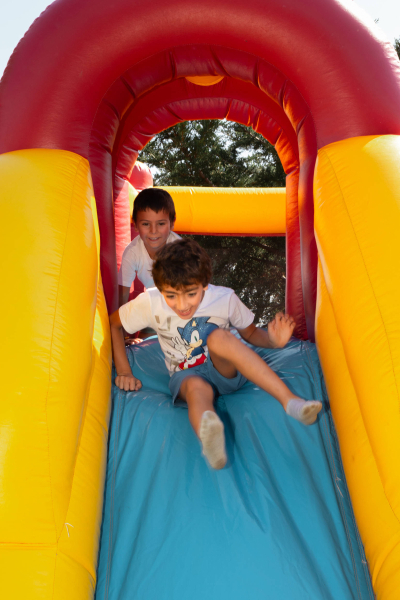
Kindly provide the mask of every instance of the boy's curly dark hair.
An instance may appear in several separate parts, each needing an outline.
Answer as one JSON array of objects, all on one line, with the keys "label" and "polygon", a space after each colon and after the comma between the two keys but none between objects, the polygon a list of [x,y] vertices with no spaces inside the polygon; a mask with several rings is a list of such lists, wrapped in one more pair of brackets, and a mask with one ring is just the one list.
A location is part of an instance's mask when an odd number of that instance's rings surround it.
[{"label": "boy's curly dark hair", "polygon": [[196,241],[189,239],[182,239],[166,245],[157,253],[152,269],[152,273],[155,285],[161,292],[165,284],[176,289],[181,289],[195,283],[207,286],[211,279],[212,273],[211,259],[207,253]]},{"label": "boy's curly dark hair", "polygon": [[137,215],[139,211],[143,211],[150,209],[157,213],[164,210],[169,216],[171,226],[175,223],[176,215],[175,208],[173,200],[170,194],[165,190],[158,188],[146,188],[137,195],[134,201],[132,217],[133,222],[136,223]]}]

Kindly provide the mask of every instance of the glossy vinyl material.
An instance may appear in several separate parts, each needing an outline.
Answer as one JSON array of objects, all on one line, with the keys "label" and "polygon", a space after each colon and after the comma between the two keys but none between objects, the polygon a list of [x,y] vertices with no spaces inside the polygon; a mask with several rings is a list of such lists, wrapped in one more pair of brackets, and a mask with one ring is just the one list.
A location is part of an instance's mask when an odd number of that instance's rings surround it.
[{"label": "glossy vinyl material", "polygon": [[185,78],[175,79],[146,93],[135,102],[126,113],[114,145],[115,172],[118,177],[129,175],[138,153],[152,137],[162,130],[181,121],[199,118],[224,118],[251,126],[276,146],[286,174],[298,167],[299,161],[297,137],[291,123],[278,104],[250,81],[244,81],[225,76],[218,84],[206,87],[193,84]]},{"label": "glossy vinyl material", "polygon": [[[111,3],[106,0],[59,0],[48,7],[23,38],[11,58],[2,82],[1,152],[34,146],[58,147],[87,156],[91,128],[99,103],[113,83],[134,64],[171,48],[180,47],[186,55],[187,76],[219,75],[219,71],[196,69],[196,62],[203,60],[200,52],[191,53],[190,48],[195,44],[243,51],[268,61],[284,74],[288,84],[297,88],[312,112],[317,131],[318,147],[344,138],[373,133],[389,133],[399,128],[398,104],[400,100],[395,52],[366,14],[353,3],[343,3],[333,0],[309,0],[305,3],[294,0],[247,1],[245,6],[241,0],[202,0],[194,11],[190,3],[174,0],[166,4],[163,0],[145,1],[118,0]],[[158,76],[163,70],[155,62],[152,70],[144,69],[138,73],[135,95],[162,82]],[[174,68],[170,55],[165,55],[166,61]],[[286,109],[291,110],[291,99],[288,95]],[[40,64],[40,70],[31,68]]]},{"label": "glossy vinyl material", "polygon": [[[174,200],[177,214],[177,218],[174,229],[178,233],[186,233],[210,235],[217,233],[224,235],[285,235],[286,225],[286,188],[214,188],[171,186],[161,186],[169,192]],[[213,217],[211,221],[209,217],[212,211]]]},{"label": "glossy vinyl material", "polygon": [[[287,204],[288,240],[286,257],[287,271],[286,310],[292,314],[296,321],[296,335],[301,338],[307,338],[307,333],[303,302],[299,225],[298,214],[298,183],[299,161],[296,135],[290,122],[279,106],[252,83],[224,76],[222,81],[206,88],[190,83],[185,79],[176,79],[152,90],[138,99],[124,117],[122,125],[116,139],[113,152],[115,167],[114,185],[115,209],[115,217],[118,222],[124,219],[128,198],[127,182],[135,160],[140,150],[157,132],[185,119],[195,119],[199,117],[225,118],[251,126],[274,144],[287,174],[288,189]],[[213,233],[222,233],[226,228],[219,230],[219,222],[212,225],[208,218],[208,228],[214,228]],[[235,219],[240,220],[243,214],[243,208],[239,206]],[[92,150],[100,154],[103,150],[101,146],[96,145]],[[117,236],[117,262],[120,256],[118,240]],[[272,224],[266,224],[268,231],[273,231]],[[102,187],[98,185],[98,195],[102,193]],[[256,219],[257,211],[253,211]]]},{"label": "glossy vinyl material", "polygon": [[399,404],[400,376],[400,316],[398,305],[400,294],[400,249],[398,233],[400,229],[400,136],[379,136],[355,138],[327,146],[319,151],[315,180],[315,225],[321,264],[319,283],[317,339],[342,451],[343,460],[356,515],[371,571],[377,597],[386,600],[398,599],[400,585],[400,463],[400,427]]},{"label": "glossy vinyl material", "polygon": [[[313,231],[312,176],[316,149],[337,140],[362,135],[399,133],[400,70],[394,49],[356,4],[329,0],[287,0],[251,1],[202,0],[193,12],[191,4],[176,0],[167,4],[162,0],[152,2],[123,0],[111,3],[105,0],[58,0],[47,9],[28,31],[12,56],[0,86],[0,152],[32,147],[58,148],[72,151],[89,158],[89,145],[104,149],[104,154],[90,158],[98,207],[101,240],[101,266],[109,311],[117,307],[115,243],[111,188],[113,144],[124,115],[135,100],[155,87],[183,77],[226,76],[253,84],[276,103],[289,119],[298,137],[301,160],[298,232],[296,236],[300,242],[303,300],[308,333],[313,338],[317,257]],[[289,291],[300,290],[299,284],[288,284]],[[292,298],[291,304],[297,307],[300,298]],[[296,265],[289,271],[296,275],[300,269]],[[205,90],[214,87],[197,85]]]},{"label": "glossy vinyl material", "polygon": [[142,190],[153,186],[153,177],[150,168],[145,164],[139,161],[136,161],[131,174],[129,181],[134,188],[138,191],[142,191]]},{"label": "glossy vinyl material", "polygon": [[[318,341],[349,480],[378,600],[398,600],[399,448],[397,383],[399,366],[398,265],[399,198],[400,66],[393,47],[355,3],[342,0],[201,0],[195,4],[182,0],[114,0],[57,0],[35,21],[14,52],[0,84],[0,116],[1,228],[3,282],[12,282],[3,294],[3,397],[13,399],[1,405],[1,450],[0,597],[88,600],[93,594],[110,380],[109,335],[97,261],[96,231],[88,160],[95,190],[101,242],[100,265],[109,311],[117,307],[117,273],[116,246],[130,237],[126,197],[114,206],[114,177],[128,122],[143,102],[184,85],[186,90],[201,89],[189,98],[168,96],[168,107],[158,106],[140,117],[150,125],[148,136],[182,118],[229,115],[256,128],[264,122],[263,135],[273,137],[280,154],[299,158],[286,173],[287,306],[301,325],[297,335],[313,337],[317,269],[312,184],[317,149],[322,149],[318,160],[315,190],[317,202],[316,224],[322,269],[318,318]],[[223,78],[209,86],[201,85],[197,77]],[[287,139],[295,135],[296,143],[282,144],[284,129]],[[259,464],[251,459],[248,472],[259,471]],[[118,174],[127,178],[134,160]],[[115,233],[114,210],[122,216]],[[258,448],[268,442],[263,436],[255,440]],[[332,542],[343,548],[332,527]],[[292,535],[297,535],[296,521],[292,521]],[[264,487],[261,491],[254,502],[262,502]]]},{"label": "glossy vinyl material", "polygon": [[0,423],[0,499],[0,597],[10,599],[58,599],[87,598],[94,592],[108,429],[111,354],[108,320],[99,270],[99,242],[95,204],[87,160],[70,152],[38,149],[10,153],[0,156],[1,238],[4,250],[0,259],[3,281],[12,282],[12,292],[0,295],[2,310],[2,363]]},{"label": "glossy vinyl material", "polygon": [[[296,88],[287,82],[287,78],[273,66],[246,52],[215,46],[191,46],[189,50],[196,59],[195,65],[188,57],[188,48],[177,47],[149,58],[131,68],[109,89],[100,106],[93,125],[90,146],[90,159],[93,170],[95,194],[101,206],[110,204],[111,198],[107,176],[107,165],[112,151],[115,174],[114,189],[122,215],[126,210],[127,201],[126,186],[122,183],[128,178],[139,151],[157,133],[183,120],[203,118],[225,118],[248,125],[275,145],[288,177],[297,172],[289,184],[287,230],[290,241],[287,254],[287,308],[294,314],[297,324],[296,335],[303,338],[313,337],[316,284],[316,249],[313,230],[312,177],[317,148],[314,123],[308,107]],[[212,71],[224,74],[223,79],[214,85],[205,87],[191,83],[187,78],[193,68],[202,73]],[[156,85],[154,77],[162,82],[161,86]],[[131,101],[126,94],[128,89],[131,95]]]},{"label": "glossy vinyl material", "polygon": [[349,499],[315,346],[307,342],[292,341],[284,350],[258,350],[297,395],[324,400],[324,409],[316,424],[308,428],[287,417],[277,401],[249,382],[239,392],[218,398],[217,410],[225,424],[228,464],[222,471],[212,471],[206,464],[196,437],[189,425],[187,409],[173,407],[168,388],[168,377],[158,341],[149,341],[128,351],[134,374],[143,381],[142,391],[127,393],[114,389],[106,490],[96,600],[147,600],[154,597],[160,600],[218,600],[281,600],[285,598],[307,600],[373,600],[373,594]]},{"label": "glossy vinyl material", "polygon": [[138,192],[146,188],[153,186],[153,178],[149,167],[140,161],[136,161],[129,178],[115,177],[114,198],[114,209],[116,228],[118,223],[121,230],[120,236],[116,230],[116,243],[117,265],[119,270],[121,262],[123,252],[126,246],[137,234],[131,221],[134,200]]},{"label": "glossy vinyl material", "polygon": [[[307,333],[303,302],[298,204],[298,182],[299,162],[297,138],[291,123],[278,104],[255,85],[254,81],[243,81],[226,76],[222,80],[206,87],[195,85],[185,78],[175,79],[142,95],[126,112],[113,146],[115,216],[117,223],[124,222],[128,199],[127,181],[139,152],[156,133],[186,119],[207,118],[225,118],[250,126],[274,144],[288,176],[287,217],[287,279],[286,308],[296,319],[296,336],[307,339]],[[92,146],[91,156],[101,155],[105,148],[97,143]],[[115,95],[110,92],[103,109],[110,112],[110,100],[116,102]],[[180,69],[187,68],[186,64],[179,67],[183,53],[178,53],[173,60]],[[97,195],[101,200],[104,188],[100,184],[96,187],[97,177],[94,182]],[[100,131],[103,126],[98,117],[93,130]],[[212,55],[208,57],[217,69],[219,64]],[[249,73],[255,70],[251,59],[248,66]],[[118,238],[117,234],[117,262],[120,256]],[[244,211],[240,210],[235,217],[239,220]],[[114,109],[122,111],[122,107],[115,103]],[[215,233],[223,233],[218,230],[219,225],[215,224]],[[131,83],[135,80],[131,72],[129,76]],[[317,155],[314,148],[312,155]]]}]

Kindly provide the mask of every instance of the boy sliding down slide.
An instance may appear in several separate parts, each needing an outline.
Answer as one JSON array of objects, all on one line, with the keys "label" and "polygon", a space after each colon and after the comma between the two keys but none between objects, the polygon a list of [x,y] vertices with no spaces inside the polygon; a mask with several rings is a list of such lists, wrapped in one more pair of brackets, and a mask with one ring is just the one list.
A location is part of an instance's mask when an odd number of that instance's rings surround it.
[{"label": "boy sliding down slide", "polygon": [[306,425],[314,423],[323,405],[318,401],[306,401],[294,395],[262,358],[228,331],[229,324],[235,327],[244,340],[256,346],[268,348],[283,348],[291,337],[295,324],[290,316],[278,313],[273,321],[268,324],[268,330],[255,327],[253,314],[229,288],[211,285],[211,262],[207,253],[194,241],[185,238],[166,245],[157,255],[152,271],[156,288],[151,288],[112,314],[110,318],[114,358],[117,375],[115,382],[119,388],[127,391],[140,389],[142,384],[132,374],[126,354],[122,331],[122,326],[130,333],[149,326],[155,329],[171,376],[169,385],[174,402],[178,401],[187,403],[191,425],[202,443],[203,453],[213,469],[222,469],[227,461],[223,424],[215,412],[213,402],[217,394],[228,394],[240,388],[249,380],[277,399],[288,414]]}]

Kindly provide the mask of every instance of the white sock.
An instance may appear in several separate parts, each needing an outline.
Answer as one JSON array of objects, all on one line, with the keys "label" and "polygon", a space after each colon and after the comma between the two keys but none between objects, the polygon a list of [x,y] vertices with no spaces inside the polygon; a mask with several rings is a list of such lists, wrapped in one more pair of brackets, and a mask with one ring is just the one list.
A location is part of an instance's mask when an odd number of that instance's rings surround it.
[{"label": "white sock", "polygon": [[286,413],[290,416],[301,422],[306,425],[310,425],[315,422],[318,414],[322,408],[322,403],[319,401],[307,401],[300,399],[291,399],[288,403],[286,409]]},{"label": "white sock", "polygon": [[227,459],[225,448],[225,443],[224,428],[223,424],[215,412],[211,411],[205,411],[202,416],[199,435],[203,450],[203,454],[206,458],[213,469],[221,469],[225,466]]}]

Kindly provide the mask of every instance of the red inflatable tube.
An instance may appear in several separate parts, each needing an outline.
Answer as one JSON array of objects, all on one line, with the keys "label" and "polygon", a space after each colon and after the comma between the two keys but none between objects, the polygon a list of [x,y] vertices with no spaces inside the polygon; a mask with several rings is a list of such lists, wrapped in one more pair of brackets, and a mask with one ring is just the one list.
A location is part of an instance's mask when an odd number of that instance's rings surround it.
[{"label": "red inflatable tube", "polygon": [[[197,51],[192,51],[193,43],[211,47],[217,42],[222,49],[243,51],[273,64],[300,92],[312,113],[319,147],[340,139],[362,135],[400,133],[398,67],[394,64],[395,52],[391,45],[383,41],[362,22],[355,29],[354,20],[357,8],[343,5],[335,0],[309,0],[305,3],[294,0],[270,0],[266,3],[259,0],[201,0],[194,12],[192,4],[181,0],[164,1],[130,0],[56,0],[34,23],[16,48],[5,72],[0,90],[2,112],[0,124],[0,152],[33,147],[54,147],[72,151],[87,157],[92,123],[100,102],[112,84],[133,65],[160,52],[179,47],[186,56],[186,65],[193,75],[205,74]],[[133,88],[137,95],[164,82],[162,65],[155,63],[151,73],[144,69],[138,75],[140,82]],[[165,55],[176,77],[183,76],[170,57]],[[211,64],[207,74],[215,74]],[[223,69],[229,73],[229,63]],[[271,80],[266,87],[273,87]]]},{"label": "red inflatable tube", "polygon": [[[29,148],[54,148],[68,150],[89,158],[89,144],[94,144],[98,133],[108,156],[91,160],[92,172],[102,173],[104,190],[108,190],[112,179],[111,154],[121,120],[134,101],[151,89],[184,76],[220,74],[252,83],[276,102],[287,115],[298,136],[300,161],[299,210],[303,294],[308,330],[312,338],[316,268],[311,181],[316,149],[338,140],[365,135],[400,134],[400,90],[398,84],[400,69],[391,45],[381,40],[357,15],[357,7],[332,0],[309,0],[305,3],[294,0],[270,0],[266,3],[259,0],[200,0],[195,9],[187,1],[139,0],[132,4],[131,0],[56,0],[34,24],[13,53],[0,86],[0,152]],[[116,269],[112,194],[104,191],[98,207],[101,242],[101,262],[108,307],[115,308]],[[91,128],[102,112],[104,118],[102,131]],[[108,107],[102,102],[107,97]]]},{"label": "red inflatable tube", "polygon": [[[252,84],[226,77],[222,82],[216,85],[204,87],[191,84],[183,78],[156,88],[139,99],[132,107],[119,131],[114,147],[115,174],[114,185],[114,196],[119,198],[124,194],[127,205],[129,201],[127,181],[130,171],[138,153],[149,139],[161,129],[171,126],[182,120],[194,119],[207,113],[209,118],[227,118],[251,126],[276,146],[286,172],[293,175],[287,186],[288,209],[287,238],[291,242],[287,244],[287,280],[286,300],[287,310],[297,319],[296,335],[301,338],[306,338],[307,334],[304,310],[303,306],[298,215],[297,205],[299,161],[296,135],[289,121],[279,106]],[[171,98],[181,99],[169,104]],[[165,114],[169,115],[169,121],[165,121]]]},{"label": "red inflatable tube", "polygon": [[[312,170],[316,154],[316,144],[312,121],[309,117],[308,108],[293,86],[288,86],[285,78],[269,65],[243,53],[229,52],[219,48],[203,48],[196,50],[197,58],[205,61],[203,70],[212,65],[214,70],[224,74],[228,72],[247,81],[226,76],[218,85],[206,87],[195,85],[183,78],[175,80],[152,89],[135,100],[141,92],[139,73],[153,73],[154,63],[158,65],[157,75],[164,81],[176,75],[186,74],[187,62],[181,49],[148,60],[125,73],[123,79],[125,87],[131,91],[132,103],[130,107],[125,93],[116,93],[121,86],[120,80],[107,93],[93,127],[93,137],[97,143],[91,145],[91,153],[105,152],[112,143],[110,132],[117,115],[124,115],[114,143],[113,158],[113,169],[115,173],[114,193],[119,214],[124,214],[128,201],[128,190],[125,184],[138,153],[155,134],[183,120],[199,118],[227,118],[253,126],[276,146],[286,172],[298,168],[298,149],[295,131],[279,103],[284,103],[285,92],[291,101],[291,117],[302,143],[303,180],[310,181],[308,186],[302,186],[302,205],[313,213],[312,194]],[[302,266],[292,264],[287,276],[288,285],[287,306],[303,306],[302,287],[307,298],[308,315],[308,334],[313,338],[316,280],[316,245],[309,244],[303,258],[298,248],[288,245],[288,263],[301,260]],[[294,314],[298,324],[297,335],[307,338],[304,308]],[[312,218],[303,219],[303,239],[314,239]],[[256,84],[267,79],[266,72],[275,82],[269,92],[273,98],[265,94]],[[305,275],[302,279],[302,286],[289,280],[295,273],[300,277],[303,270]],[[299,229],[298,210],[295,218],[289,217],[290,226]],[[96,197],[103,193],[104,186],[97,186],[95,181]],[[117,257],[122,251],[125,243],[119,243],[117,237]],[[289,297],[294,289],[300,294],[300,298]],[[289,234],[290,239],[300,241],[300,234],[293,235]],[[147,74],[146,85],[151,86],[153,82]],[[104,120],[104,113],[109,113],[110,121]]]},{"label": "red inflatable tube", "polygon": [[136,161],[133,168],[129,178],[129,181],[134,188],[138,191],[142,191],[142,190],[153,186],[153,177],[150,168],[146,164]]}]

